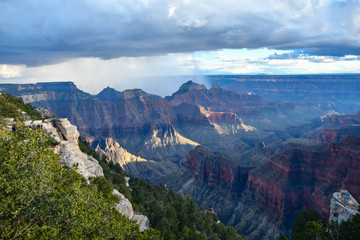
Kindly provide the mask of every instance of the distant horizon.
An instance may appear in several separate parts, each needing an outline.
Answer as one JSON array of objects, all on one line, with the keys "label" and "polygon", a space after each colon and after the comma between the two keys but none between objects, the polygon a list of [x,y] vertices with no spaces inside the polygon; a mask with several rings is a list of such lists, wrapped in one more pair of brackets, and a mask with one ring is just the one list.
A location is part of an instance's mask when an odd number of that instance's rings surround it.
[{"label": "distant horizon", "polygon": [[[196,83],[204,84],[210,90],[211,85],[222,80],[227,81],[231,80],[236,81],[236,78],[245,78],[246,81],[251,81],[255,80],[259,81],[264,80],[265,83],[266,78],[279,77],[278,81],[304,81],[302,80],[310,81],[314,81],[318,80],[310,77],[327,77],[319,80],[339,81],[339,77],[344,76],[346,81],[351,81],[360,82],[360,74],[356,73],[339,73],[337,74],[267,74],[224,74],[202,75],[193,75],[171,76],[149,77],[148,78],[142,77],[139,79],[147,79],[145,86],[124,87],[116,84],[112,85],[110,84],[102,88],[95,92],[89,91],[75,81],[51,81],[29,82],[0,82],[0,86],[3,84],[39,84],[48,83],[52,84],[61,83],[73,83],[80,90],[95,96],[108,87],[120,92],[133,89],[141,89],[148,93],[164,97],[169,96],[180,88],[180,86],[190,80]],[[305,79],[290,79],[293,77],[305,77]],[[332,76],[337,77],[333,79],[328,77]],[[156,91],[160,89],[162,90],[162,92]],[[220,78],[224,76],[224,80]],[[239,81],[244,80],[244,79],[239,79]],[[153,82],[157,84],[150,84]],[[357,77],[354,79],[351,77]],[[270,80],[274,82],[274,79]]]}]

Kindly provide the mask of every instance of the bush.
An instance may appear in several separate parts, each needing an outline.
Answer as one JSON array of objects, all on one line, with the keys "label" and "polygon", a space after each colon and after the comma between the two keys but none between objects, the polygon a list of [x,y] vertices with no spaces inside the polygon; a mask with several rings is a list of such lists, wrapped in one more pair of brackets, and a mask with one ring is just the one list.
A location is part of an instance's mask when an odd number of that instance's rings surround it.
[{"label": "bush", "polygon": [[360,239],[360,216],[358,213],[349,220],[339,224],[334,221],[329,225],[326,220],[321,218],[319,214],[312,210],[305,210],[299,212],[297,216],[297,220],[293,226],[292,235],[292,239],[317,240],[351,240]]}]

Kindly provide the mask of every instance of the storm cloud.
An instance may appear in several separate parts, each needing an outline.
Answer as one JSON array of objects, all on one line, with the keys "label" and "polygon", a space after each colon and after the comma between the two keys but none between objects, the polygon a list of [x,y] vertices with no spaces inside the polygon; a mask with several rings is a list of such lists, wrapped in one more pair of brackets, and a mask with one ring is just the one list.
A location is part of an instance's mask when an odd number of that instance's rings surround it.
[{"label": "storm cloud", "polygon": [[266,0],[247,1],[237,0],[208,1],[194,0],[171,1],[161,0],[79,0],[75,1],[65,0],[0,0],[0,64],[25,64],[29,66],[36,66],[64,61],[72,58],[95,57],[103,59],[109,59],[121,57],[153,56],[171,53],[181,53],[222,49],[250,49],[263,48],[301,51],[308,55],[331,56],[360,55],[360,0]]}]

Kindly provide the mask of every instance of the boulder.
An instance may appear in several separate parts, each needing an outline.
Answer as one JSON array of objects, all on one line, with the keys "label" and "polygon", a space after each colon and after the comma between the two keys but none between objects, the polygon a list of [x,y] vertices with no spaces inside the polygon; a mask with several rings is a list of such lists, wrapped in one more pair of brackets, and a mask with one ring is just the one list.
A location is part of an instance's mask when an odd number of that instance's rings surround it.
[{"label": "boulder", "polygon": [[335,192],[332,197],[330,207],[330,215],[329,222],[336,221],[339,223],[349,220],[356,214],[359,214],[358,210],[359,206],[359,204],[352,196],[347,190],[342,190],[339,192]]},{"label": "boulder", "polygon": [[113,190],[113,194],[119,197],[120,197],[120,201],[116,204],[116,208],[119,212],[128,217],[129,217],[131,220],[134,215],[134,211],[133,210],[132,205],[128,199],[122,194],[115,189]]},{"label": "boulder", "polygon": [[147,216],[136,213],[135,213],[133,217],[132,216],[132,220],[137,220],[135,221],[139,224],[140,228],[140,232],[141,232],[150,228],[150,222],[148,218],[147,217]]},{"label": "boulder", "polygon": [[119,197],[120,197],[120,201],[116,204],[116,208],[119,212],[128,217],[132,220],[137,222],[138,225],[139,223],[139,227],[141,232],[150,228],[150,222],[147,216],[139,214],[139,213],[133,211],[132,205],[128,199],[122,194],[115,189],[113,190],[113,194]]}]

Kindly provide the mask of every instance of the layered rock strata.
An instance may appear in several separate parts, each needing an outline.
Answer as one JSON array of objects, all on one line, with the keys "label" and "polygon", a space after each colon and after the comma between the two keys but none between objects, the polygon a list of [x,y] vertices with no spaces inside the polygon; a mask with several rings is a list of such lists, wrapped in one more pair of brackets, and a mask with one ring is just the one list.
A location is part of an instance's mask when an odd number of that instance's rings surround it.
[{"label": "layered rock strata", "polygon": [[[221,221],[227,224],[235,226],[237,230],[251,239],[274,239],[283,234],[290,235],[292,225],[295,221],[296,215],[299,210],[312,208],[324,217],[328,217],[330,213],[330,200],[334,190],[347,189],[356,197],[360,197],[359,177],[360,167],[360,136],[343,138],[339,143],[323,144],[314,149],[290,144],[278,154],[268,157],[268,160],[255,167],[249,168],[244,168],[241,162],[237,162],[221,155],[214,154],[203,148],[197,148],[191,152],[183,163],[183,169],[175,179],[168,181],[168,186],[182,193],[191,195],[195,201],[206,207],[212,207],[218,215]],[[347,195],[342,191],[338,197],[338,203],[340,198],[343,206]],[[347,214],[339,203],[337,210]],[[267,152],[266,147],[261,147],[258,151]]]},{"label": "layered rock strata", "polygon": [[[106,156],[106,158],[114,163],[118,163],[126,172],[136,177],[141,177],[150,180],[154,181],[154,180],[162,177],[167,176],[176,171],[179,168],[176,164],[169,161],[160,161],[148,160],[130,153],[125,149],[120,146],[120,144],[111,138],[106,138],[102,140],[102,144],[98,144],[96,148],[97,153],[101,156]],[[99,147],[103,144],[103,148]]]},{"label": "layered rock strata", "polygon": [[209,83],[219,83],[225,89],[242,93],[251,92],[261,96],[268,100],[274,101],[278,100],[283,101],[294,101],[298,102],[303,101],[320,105],[324,108],[333,109],[341,113],[352,113],[360,110],[360,74],[339,75],[334,75],[247,75],[234,75],[222,76],[220,75],[208,76]]},{"label": "layered rock strata", "polygon": [[[181,86],[179,90],[172,95],[163,99],[149,94],[139,89],[126,90],[122,92],[107,88],[95,97],[80,91],[73,83],[53,83],[14,85],[0,85],[1,91],[10,92],[28,101],[32,101],[35,105],[46,108],[58,116],[65,117],[78,126],[79,130],[86,136],[92,136],[96,138],[95,144],[103,137],[113,139],[129,152],[144,159],[149,159],[157,161],[170,161],[178,164],[187,155],[188,151],[200,144],[214,151],[223,152],[233,157],[252,148],[260,141],[266,144],[279,140],[276,131],[285,131],[290,127],[309,121],[325,113],[316,106],[310,104],[282,102],[271,103],[267,102],[258,95],[248,94],[242,94],[222,89],[218,84],[209,89],[202,85],[189,81]],[[40,94],[45,94],[42,98],[35,97]]]}]

